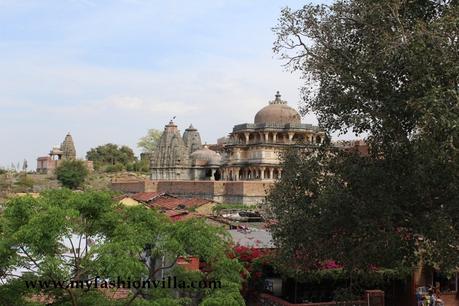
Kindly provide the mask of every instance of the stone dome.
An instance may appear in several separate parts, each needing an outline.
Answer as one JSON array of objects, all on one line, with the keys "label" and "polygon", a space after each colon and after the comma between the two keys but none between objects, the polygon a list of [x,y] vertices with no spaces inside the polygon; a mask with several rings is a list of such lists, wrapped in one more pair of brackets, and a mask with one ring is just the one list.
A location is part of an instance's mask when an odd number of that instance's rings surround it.
[{"label": "stone dome", "polygon": [[221,160],[221,155],[216,152],[210,149],[209,149],[207,145],[203,145],[205,146],[201,149],[195,151],[190,155],[191,159],[195,161],[198,160],[203,161],[207,161],[208,164],[219,164]]},{"label": "stone dome", "polygon": [[264,107],[256,113],[254,120],[255,124],[263,123],[286,124],[290,123],[297,124],[301,124],[301,118],[299,114],[296,110],[291,107],[287,105],[287,102],[280,99],[281,96],[278,91],[275,96],[275,100],[270,102],[270,104]]}]

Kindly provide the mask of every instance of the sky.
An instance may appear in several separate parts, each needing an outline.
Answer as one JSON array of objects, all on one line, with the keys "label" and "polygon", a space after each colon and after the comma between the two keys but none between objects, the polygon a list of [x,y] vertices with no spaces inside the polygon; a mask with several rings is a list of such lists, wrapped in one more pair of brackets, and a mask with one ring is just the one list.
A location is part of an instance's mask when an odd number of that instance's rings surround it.
[{"label": "sky", "polygon": [[[275,37],[271,29],[276,24],[282,7],[300,8],[306,1],[288,0],[208,0],[204,1],[102,0],[0,0],[0,167],[7,167],[27,159],[30,169],[36,168],[36,157],[47,155],[52,147],[61,143],[68,131],[73,136],[78,156],[82,158],[90,148],[109,143],[131,146],[138,154],[137,141],[151,128],[162,130],[173,116],[182,133],[191,123],[199,130],[203,142],[212,143],[231,132],[234,125],[253,121],[254,114],[272,99],[278,89],[289,105],[298,108],[300,99],[299,92],[302,82],[298,75],[284,70],[281,60],[271,51]],[[316,116],[309,114],[303,117],[303,122],[317,124]]]}]

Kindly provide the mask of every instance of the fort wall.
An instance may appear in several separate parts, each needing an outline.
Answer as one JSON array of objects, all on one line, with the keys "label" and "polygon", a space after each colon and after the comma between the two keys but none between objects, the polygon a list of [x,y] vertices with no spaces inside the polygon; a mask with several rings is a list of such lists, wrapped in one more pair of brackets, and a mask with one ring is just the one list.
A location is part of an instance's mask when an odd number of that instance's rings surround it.
[{"label": "fort wall", "polygon": [[263,201],[269,189],[273,185],[274,181],[192,181],[185,180],[181,181],[161,180],[114,180],[111,187],[115,190],[127,193],[146,192],[163,192],[179,196],[194,197],[199,197],[213,200],[222,203],[247,204],[247,205],[256,204]]}]

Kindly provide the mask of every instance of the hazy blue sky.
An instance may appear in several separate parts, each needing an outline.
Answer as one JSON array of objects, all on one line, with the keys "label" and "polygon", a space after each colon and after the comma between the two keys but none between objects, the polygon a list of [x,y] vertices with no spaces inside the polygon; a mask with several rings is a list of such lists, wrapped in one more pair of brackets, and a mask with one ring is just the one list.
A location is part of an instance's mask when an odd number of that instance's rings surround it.
[{"label": "hazy blue sky", "polygon": [[[211,143],[231,132],[233,125],[252,121],[256,111],[272,100],[275,91],[279,90],[291,106],[297,107],[299,99],[298,89],[301,83],[297,75],[283,71],[280,61],[272,54],[273,35],[271,28],[275,25],[281,8],[287,6],[299,9],[306,1],[284,0],[246,0],[170,1],[134,0],[0,0],[0,166],[7,166],[27,158],[30,168],[36,168],[36,156],[46,155],[52,146],[60,144],[68,131],[73,134],[78,156],[83,157],[89,148],[110,142],[129,145],[135,149],[137,140],[150,128],[162,129],[173,115],[182,132],[191,122],[200,131],[203,141]],[[302,118],[304,122],[317,123],[312,115]]]}]

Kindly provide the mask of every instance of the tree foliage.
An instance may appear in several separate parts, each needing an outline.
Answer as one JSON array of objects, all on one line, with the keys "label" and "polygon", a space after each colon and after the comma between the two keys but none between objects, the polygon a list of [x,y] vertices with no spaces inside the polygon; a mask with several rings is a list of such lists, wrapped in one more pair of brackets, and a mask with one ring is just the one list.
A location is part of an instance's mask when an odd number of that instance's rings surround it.
[{"label": "tree foliage", "polygon": [[156,129],[149,129],[147,133],[147,135],[139,139],[137,146],[141,149],[143,153],[147,153],[152,154],[156,149],[157,143],[159,140],[162,134],[162,132]]},{"label": "tree foliage", "polygon": [[283,9],[278,24],[274,29],[277,36],[273,49],[286,61],[288,69],[300,72],[305,82],[303,89],[303,112],[313,111],[317,114],[322,127],[328,132],[343,132],[366,133],[371,154],[365,156],[324,147],[315,152],[293,151],[286,154],[282,179],[274,188],[267,200],[277,223],[273,229],[276,242],[298,265],[298,270],[316,269],[322,260],[335,259],[351,272],[357,269],[367,270],[373,265],[391,268],[413,267],[421,258],[433,266],[448,271],[459,265],[459,30],[459,5],[457,1],[406,1],[398,0],[382,1],[354,0],[350,1],[337,1],[331,5],[307,5],[298,10]]},{"label": "tree foliage", "polygon": [[63,160],[56,169],[55,173],[58,180],[63,186],[68,188],[73,189],[80,187],[83,183],[88,175],[88,170],[86,165],[83,161],[77,160]]},{"label": "tree foliage", "polygon": [[[132,207],[124,207],[112,201],[111,194],[103,192],[71,192],[68,188],[43,192],[39,198],[19,197],[8,200],[0,220],[0,278],[3,283],[0,287],[0,305],[32,305],[30,297],[39,293],[52,298],[55,305],[180,305],[184,300],[176,297],[172,290],[159,288],[133,290],[127,299],[111,300],[98,289],[76,288],[56,289],[50,288],[41,290],[25,287],[25,280],[33,281],[46,280],[64,281],[66,285],[71,281],[89,281],[98,276],[102,279],[145,280],[152,279],[160,269],[156,264],[164,261],[174,264],[178,256],[197,256],[209,266],[209,272],[188,272],[181,269],[182,276],[198,279],[219,280],[224,284],[221,289],[201,289],[197,296],[202,300],[212,300],[214,296],[225,296],[226,305],[244,305],[239,294],[241,265],[237,261],[227,257],[228,243],[226,236],[220,229],[208,226],[199,220],[189,220],[184,222],[172,223],[164,216],[153,210],[142,206]],[[179,297],[187,298],[187,289],[178,292]],[[209,302],[205,302],[209,305],[216,305]]]},{"label": "tree foliage", "polygon": [[92,149],[86,153],[86,158],[94,162],[95,169],[99,169],[103,167],[111,167],[108,169],[125,169],[127,165],[136,161],[136,159],[133,150],[127,146],[117,146],[119,145],[109,143],[109,144],[102,145]]}]

